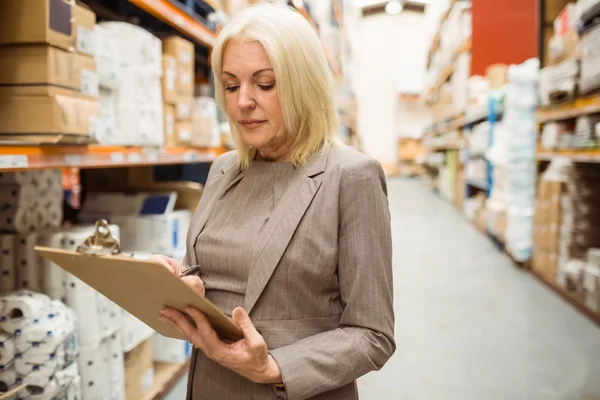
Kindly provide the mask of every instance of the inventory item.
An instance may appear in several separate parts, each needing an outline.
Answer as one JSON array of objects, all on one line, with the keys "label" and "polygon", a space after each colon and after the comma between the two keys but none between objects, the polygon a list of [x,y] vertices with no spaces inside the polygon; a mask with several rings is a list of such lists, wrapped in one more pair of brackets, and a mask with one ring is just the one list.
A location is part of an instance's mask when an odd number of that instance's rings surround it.
[{"label": "inventory item", "polygon": [[194,89],[194,44],[178,36],[172,36],[162,40],[162,48],[163,54],[169,55],[175,58],[176,62],[176,93],[183,95],[193,95]]},{"label": "inventory item", "polygon": [[600,23],[596,23],[582,34],[581,41],[581,76],[580,87],[582,94],[586,94],[596,89],[600,88],[600,55],[597,50],[600,45]]}]

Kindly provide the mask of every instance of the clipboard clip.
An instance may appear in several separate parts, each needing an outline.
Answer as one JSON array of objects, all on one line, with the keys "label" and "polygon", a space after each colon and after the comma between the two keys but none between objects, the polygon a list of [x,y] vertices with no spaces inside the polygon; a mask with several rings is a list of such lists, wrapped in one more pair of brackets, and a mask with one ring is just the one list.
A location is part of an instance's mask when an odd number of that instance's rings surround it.
[{"label": "clipboard clip", "polygon": [[121,253],[119,242],[112,235],[109,228],[107,220],[97,220],[94,231],[82,244],[77,247],[76,252],[89,255],[116,255]]}]

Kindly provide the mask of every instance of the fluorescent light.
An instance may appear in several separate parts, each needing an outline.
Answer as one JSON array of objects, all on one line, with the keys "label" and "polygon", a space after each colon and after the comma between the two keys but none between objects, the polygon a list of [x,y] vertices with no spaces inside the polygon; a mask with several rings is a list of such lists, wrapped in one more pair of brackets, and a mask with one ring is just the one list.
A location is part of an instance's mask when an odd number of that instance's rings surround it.
[{"label": "fluorescent light", "polygon": [[385,8],[386,13],[391,14],[399,14],[404,9],[403,5],[400,0],[389,0]]}]

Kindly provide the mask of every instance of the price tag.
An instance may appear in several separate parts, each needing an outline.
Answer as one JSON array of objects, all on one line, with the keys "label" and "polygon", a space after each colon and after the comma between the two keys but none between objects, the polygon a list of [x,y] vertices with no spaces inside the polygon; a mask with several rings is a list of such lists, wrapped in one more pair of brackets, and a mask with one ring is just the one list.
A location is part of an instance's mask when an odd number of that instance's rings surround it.
[{"label": "price tag", "polygon": [[112,163],[115,164],[124,164],[125,162],[125,158],[124,154],[119,152],[114,152],[116,153],[111,153],[110,158]]},{"label": "price tag", "polygon": [[147,160],[151,163],[155,163],[159,161],[159,156],[158,151],[148,151],[146,155]]},{"label": "price tag", "polygon": [[6,155],[4,156],[0,156],[0,169],[23,168],[29,167],[28,158],[26,155]]},{"label": "price tag", "polygon": [[129,163],[140,163],[142,162],[142,158],[140,153],[129,153],[128,158]]},{"label": "price tag", "polygon": [[184,153],[184,160],[189,163],[195,162],[198,160],[198,156],[196,152],[191,151],[189,152]]},{"label": "price tag", "polygon": [[85,53],[89,55],[94,55],[95,45],[95,40],[94,31],[84,27],[79,26],[77,32],[77,50],[81,53]]},{"label": "price tag", "polygon": [[99,97],[99,81],[98,74],[94,71],[89,70],[83,68],[82,73],[81,92],[90,96],[95,97]]},{"label": "price tag", "polygon": [[70,154],[65,156],[65,163],[68,165],[72,166],[76,166],[81,164],[81,159],[80,155],[72,154]]}]

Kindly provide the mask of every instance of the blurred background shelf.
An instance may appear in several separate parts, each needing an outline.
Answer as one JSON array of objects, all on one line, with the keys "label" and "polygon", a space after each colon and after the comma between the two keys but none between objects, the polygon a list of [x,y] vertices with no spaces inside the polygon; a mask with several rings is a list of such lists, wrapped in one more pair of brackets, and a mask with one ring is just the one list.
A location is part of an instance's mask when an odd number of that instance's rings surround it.
[{"label": "blurred background shelf", "polygon": [[180,164],[212,162],[224,149],[165,148],[154,148],[93,145],[89,146],[0,146],[0,171],[35,169],[53,169],[69,167],[88,168],[108,168],[134,166]]},{"label": "blurred background shelf", "polygon": [[142,400],[163,400],[181,379],[184,377],[188,370],[189,366],[189,361],[184,363],[176,363],[154,362],[154,384],[150,390],[145,394]]},{"label": "blurred background shelf", "polygon": [[542,150],[537,152],[536,158],[541,161],[551,161],[555,157],[565,157],[570,159],[573,161],[593,163],[600,163],[600,149],[596,149],[594,150],[560,150],[554,151]]},{"label": "blurred background shelf", "polygon": [[541,124],[549,122],[575,118],[581,115],[590,114],[600,112],[600,95],[595,95],[576,99],[572,101],[544,107],[537,110],[536,116],[537,122]]}]

